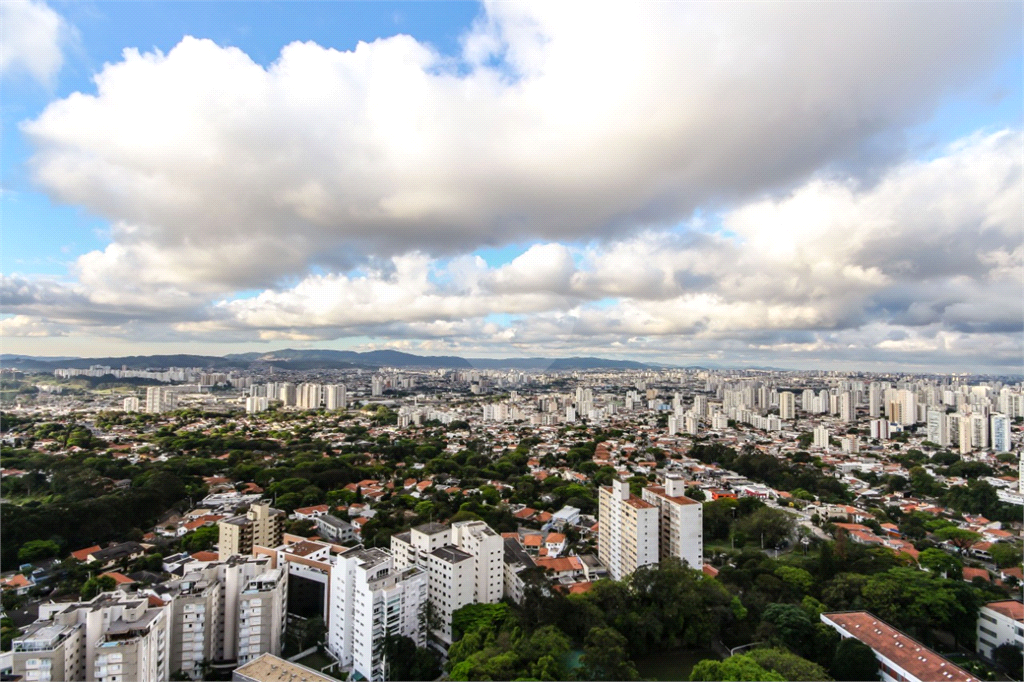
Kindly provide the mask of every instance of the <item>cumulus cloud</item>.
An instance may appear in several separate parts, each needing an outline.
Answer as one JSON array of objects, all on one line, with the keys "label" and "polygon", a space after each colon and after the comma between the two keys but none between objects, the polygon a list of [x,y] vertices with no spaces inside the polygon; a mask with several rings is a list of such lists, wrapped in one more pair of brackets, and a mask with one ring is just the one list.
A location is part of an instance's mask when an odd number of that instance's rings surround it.
[{"label": "cumulus cloud", "polygon": [[22,71],[26,72],[43,85],[50,85],[63,64],[63,46],[74,33],[74,29],[57,13],[43,2],[36,0],[4,0],[0,5],[0,76]]},{"label": "cumulus cloud", "polygon": [[32,164],[36,181],[57,200],[82,206],[114,223],[111,246],[79,259],[82,282],[116,280],[226,294],[238,288],[270,288],[319,268],[337,273],[373,257],[387,258],[416,251],[446,258],[481,246],[534,241],[566,243],[595,238],[612,239],[686,219],[696,207],[720,205],[795,185],[815,171],[879,153],[887,159],[904,151],[893,136],[931,111],[940,98],[963,89],[1017,46],[1019,9],[1010,4],[907,3],[885,4],[647,3],[601,10],[572,3],[493,3],[464,39],[464,54],[452,61],[406,35],[382,39],[345,53],[309,43],[291,43],[264,69],[239,50],[188,37],[166,54],[131,51],[96,75],[96,94],[77,93],[56,102],[22,127],[37,149]]}]

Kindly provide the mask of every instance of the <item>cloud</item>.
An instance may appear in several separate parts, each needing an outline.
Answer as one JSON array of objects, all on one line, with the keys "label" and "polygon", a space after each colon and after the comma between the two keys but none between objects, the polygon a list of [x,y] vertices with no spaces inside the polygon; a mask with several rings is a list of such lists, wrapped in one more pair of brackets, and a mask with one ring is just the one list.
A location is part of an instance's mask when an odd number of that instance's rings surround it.
[{"label": "cloud", "polygon": [[0,6],[0,75],[5,76],[20,71],[26,72],[44,86],[50,86],[63,63],[62,47],[75,33],[74,29],[58,14],[43,2],[35,0],[4,0]]},{"label": "cloud", "polygon": [[69,332],[68,326],[55,324],[32,317],[20,315],[0,319],[0,337],[29,337],[36,338],[40,337],[67,336]]},{"label": "cloud", "polygon": [[841,168],[875,155],[888,162],[904,152],[900,134],[952,93],[962,92],[1019,46],[1019,8],[1011,4],[905,3],[790,4],[684,3],[640,4],[603,11],[571,3],[493,3],[463,40],[464,54],[453,60],[405,35],[382,39],[343,53],[310,43],[291,43],[267,69],[237,49],[187,37],[166,54],[131,51],[96,75],[96,94],[77,93],[53,103],[22,128],[37,149],[31,163],[35,180],[54,200],[82,206],[114,223],[111,245],[78,260],[81,282],[130,281],[141,287],[227,295],[238,289],[275,288],[318,269],[338,273],[368,261],[417,252],[447,259],[482,246],[535,241],[567,245],[593,239],[613,241],[687,219],[695,209],[722,206],[797,186],[821,168]]},{"label": "cloud", "polygon": [[751,201],[721,214],[715,231],[696,220],[685,230],[649,230],[630,237],[581,247],[552,242],[533,245],[508,264],[493,267],[474,255],[439,260],[419,251],[375,260],[354,271],[306,276],[290,286],[268,288],[250,297],[216,298],[210,289],[163,285],[143,270],[119,280],[94,279],[87,268],[77,283],[11,276],[0,278],[0,302],[13,313],[128,337],[158,333],[164,338],[308,342],[360,336],[467,352],[532,354],[620,352],[656,360],[721,352],[735,358],[794,358],[807,363],[844,358],[869,366],[898,360],[1014,366],[1021,354],[1021,283],[1024,279],[1024,249],[1018,230],[1024,219],[1020,132],[1002,131],[959,140],[933,160],[901,163],[869,186],[850,179],[812,180],[776,198]]}]

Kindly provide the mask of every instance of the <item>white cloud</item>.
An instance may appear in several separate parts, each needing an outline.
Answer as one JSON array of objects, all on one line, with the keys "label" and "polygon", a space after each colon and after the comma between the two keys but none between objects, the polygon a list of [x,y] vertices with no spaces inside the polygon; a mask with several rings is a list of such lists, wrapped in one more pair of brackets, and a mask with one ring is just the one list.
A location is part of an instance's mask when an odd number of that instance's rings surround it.
[{"label": "white cloud", "polygon": [[286,45],[276,63],[264,69],[239,50],[188,37],[167,54],[131,51],[96,75],[97,94],[77,93],[53,104],[22,128],[37,148],[32,163],[36,180],[54,199],[82,206],[115,222],[112,245],[79,260],[82,282],[137,279],[155,288],[162,286],[228,294],[238,288],[274,287],[318,268],[339,272],[371,256],[386,258],[413,251],[450,257],[484,245],[614,238],[685,219],[696,209],[792,186],[816,170],[881,153],[883,159],[903,150],[885,141],[928,114],[942,97],[966,88],[1016,46],[1015,8],[1008,4],[648,3],[595,10],[591,5],[495,3],[465,39],[464,71],[409,36],[395,36],[342,53],[305,42]]},{"label": "white cloud", "polygon": [[20,71],[26,72],[43,85],[50,86],[63,63],[62,47],[74,33],[74,29],[58,14],[43,2],[36,0],[4,0],[0,5],[0,75],[6,75]]}]

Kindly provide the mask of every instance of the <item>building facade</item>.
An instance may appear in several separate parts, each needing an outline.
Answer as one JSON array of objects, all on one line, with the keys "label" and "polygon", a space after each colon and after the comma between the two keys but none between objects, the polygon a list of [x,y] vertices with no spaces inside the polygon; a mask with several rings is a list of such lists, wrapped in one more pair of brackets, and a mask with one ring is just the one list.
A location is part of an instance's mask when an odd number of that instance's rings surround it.
[{"label": "building facade", "polygon": [[681,477],[671,474],[666,477],[664,486],[648,486],[642,490],[642,499],[659,508],[659,558],[676,557],[686,562],[690,568],[701,570],[703,563],[703,537],[702,504],[685,496],[685,484]]},{"label": "building facade", "polygon": [[601,561],[608,568],[610,576],[618,581],[643,566],[659,563],[659,508],[630,493],[629,482],[614,480],[611,486],[604,486],[599,489],[599,517],[598,554]]}]

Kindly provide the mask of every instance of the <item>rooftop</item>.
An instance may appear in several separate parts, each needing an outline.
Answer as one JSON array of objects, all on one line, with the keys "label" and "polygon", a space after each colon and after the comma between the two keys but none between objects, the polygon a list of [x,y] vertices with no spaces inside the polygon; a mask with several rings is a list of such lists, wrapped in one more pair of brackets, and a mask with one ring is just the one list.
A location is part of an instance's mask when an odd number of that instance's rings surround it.
[{"label": "rooftop", "polygon": [[444,546],[433,550],[430,554],[450,563],[456,563],[474,558],[473,556],[455,546]]},{"label": "rooftop", "polygon": [[1011,619],[1020,622],[1024,622],[1024,604],[1014,600],[1006,600],[1004,601],[992,602],[985,605],[984,607]]},{"label": "rooftop", "polygon": [[977,678],[930,649],[866,611],[838,612],[821,614],[823,622],[834,623],[856,638],[869,646],[877,653],[887,658],[920,680],[932,680],[948,682],[976,682]]},{"label": "rooftop", "polygon": [[233,679],[248,682],[334,682],[333,678],[324,675],[310,668],[280,658],[266,652],[254,660],[235,669],[233,675]]},{"label": "rooftop", "polygon": [[431,522],[414,527],[413,530],[428,535],[432,535],[449,530],[446,525],[434,522]]}]

